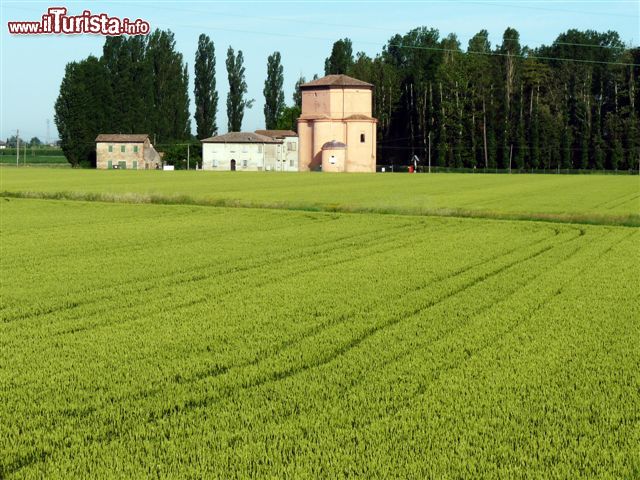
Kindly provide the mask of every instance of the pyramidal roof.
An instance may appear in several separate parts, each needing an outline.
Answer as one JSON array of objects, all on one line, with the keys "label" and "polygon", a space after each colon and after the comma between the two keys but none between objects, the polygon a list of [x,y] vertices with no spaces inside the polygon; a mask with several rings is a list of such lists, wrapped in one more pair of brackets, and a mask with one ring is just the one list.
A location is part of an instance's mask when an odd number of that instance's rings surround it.
[{"label": "pyramidal roof", "polygon": [[343,74],[335,74],[323,77],[304,84],[300,85],[300,89],[310,89],[319,87],[328,88],[334,87],[338,88],[343,87],[349,87],[372,88],[372,84],[348,76]]}]

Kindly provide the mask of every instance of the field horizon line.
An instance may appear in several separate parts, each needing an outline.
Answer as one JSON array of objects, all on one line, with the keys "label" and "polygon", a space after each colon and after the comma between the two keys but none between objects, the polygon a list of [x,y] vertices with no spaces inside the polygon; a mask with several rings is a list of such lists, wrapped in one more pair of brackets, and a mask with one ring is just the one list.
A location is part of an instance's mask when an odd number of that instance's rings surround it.
[{"label": "field horizon line", "polygon": [[5,191],[0,191],[0,197],[6,198],[79,201],[130,204],[171,205],[184,205],[208,207],[301,211],[327,213],[374,214],[425,217],[429,216],[438,217],[467,218],[510,221],[532,221],[571,224],[578,224],[629,227],[640,227],[640,214],[613,215],[572,213],[539,213],[503,212],[491,210],[472,210],[456,208],[423,208],[358,206],[345,204],[331,204],[300,202],[276,202],[250,201],[228,198],[197,198],[187,195],[175,195],[124,193],[85,192],[57,191],[53,192],[33,191]]}]

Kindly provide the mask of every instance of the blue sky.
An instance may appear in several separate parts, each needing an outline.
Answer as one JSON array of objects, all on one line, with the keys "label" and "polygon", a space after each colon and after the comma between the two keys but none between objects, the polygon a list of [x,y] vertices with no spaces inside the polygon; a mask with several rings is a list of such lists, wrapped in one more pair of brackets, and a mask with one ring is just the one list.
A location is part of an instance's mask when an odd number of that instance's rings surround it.
[{"label": "blue sky", "polygon": [[[93,55],[100,56],[104,37],[88,35],[13,36],[8,34],[7,21],[38,20],[50,6],[66,6],[71,14],[79,14],[84,10],[121,17],[140,18],[149,21],[152,28],[171,29],[175,34],[178,49],[189,63],[190,80],[193,84],[193,61],[199,33],[207,33],[216,44],[217,82],[220,99],[217,120],[222,134],[226,131],[226,106],[227,83],[224,63],[227,47],[231,45],[244,53],[249,97],[256,100],[254,107],[245,113],[243,130],[264,128],[262,89],[265,77],[267,56],[276,50],[281,52],[284,66],[286,102],[290,103],[295,82],[301,74],[309,79],[316,73],[322,75],[324,62],[335,40],[347,36],[353,40],[354,49],[374,56],[394,33],[403,33],[417,26],[437,27],[442,37],[452,32],[457,33],[464,47],[471,36],[482,28],[489,30],[492,45],[499,43],[504,29],[511,26],[520,32],[522,43],[533,47],[551,43],[558,34],[571,28],[618,31],[625,42],[637,46],[640,39],[640,2],[636,0],[586,1],[520,1],[516,0],[458,1],[352,1],[322,0],[268,2],[264,1],[210,1],[173,2],[164,0],[144,1],[80,1],[0,0],[0,13],[2,28],[0,51],[0,138],[5,139],[19,129],[22,137],[46,137],[46,121],[50,119],[50,139],[57,138],[53,108],[66,63]],[[189,88],[193,112],[193,85]]]}]

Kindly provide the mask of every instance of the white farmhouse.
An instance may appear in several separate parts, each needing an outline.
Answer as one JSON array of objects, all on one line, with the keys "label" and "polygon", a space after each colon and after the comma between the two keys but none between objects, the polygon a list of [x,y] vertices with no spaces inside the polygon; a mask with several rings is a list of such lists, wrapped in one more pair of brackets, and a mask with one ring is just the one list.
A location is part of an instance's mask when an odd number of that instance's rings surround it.
[{"label": "white farmhouse", "polygon": [[[203,147],[202,154],[202,169],[217,171],[297,171],[298,167],[297,156],[297,138],[293,132],[295,140],[291,140],[290,136],[278,138],[251,132],[230,132],[226,134],[212,137],[202,140]],[[288,145],[294,143],[293,147]]]}]

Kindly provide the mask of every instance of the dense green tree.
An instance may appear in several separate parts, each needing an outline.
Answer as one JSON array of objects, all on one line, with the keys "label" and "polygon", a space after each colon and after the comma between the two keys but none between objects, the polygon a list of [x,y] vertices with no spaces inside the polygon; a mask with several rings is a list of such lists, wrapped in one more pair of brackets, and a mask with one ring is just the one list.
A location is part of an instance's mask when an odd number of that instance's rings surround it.
[{"label": "dense green tree", "polygon": [[120,36],[106,38],[101,61],[107,70],[113,98],[111,103],[102,107],[109,119],[109,124],[105,126],[106,130],[122,133],[147,133],[153,124],[149,112],[153,110],[153,75],[146,57],[147,42],[145,37],[131,37]]},{"label": "dense green tree", "polygon": [[302,105],[302,95],[301,91],[300,86],[306,83],[307,83],[305,78],[304,76],[300,76],[295,85],[293,95],[293,104],[300,109],[301,109]]},{"label": "dense green tree", "polygon": [[85,61],[69,63],[66,67],[59,94],[55,104],[55,123],[59,133],[61,147],[65,156],[73,167],[95,165],[95,138],[110,121],[104,111],[103,106],[113,101],[107,72],[104,66],[97,58],[90,56]]},{"label": "dense green tree", "polygon": [[[602,32],[571,30],[559,35],[551,45],[532,49],[520,43],[519,33],[511,27],[504,31],[501,43],[494,48],[489,44],[487,31],[483,29],[470,39],[466,52],[461,52],[459,43],[453,34],[441,39],[437,30],[421,27],[391,37],[380,53],[373,58],[360,52],[346,70],[347,74],[371,83],[375,86],[373,112],[378,121],[378,158],[381,163],[409,163],[414,154],[424,159],[431,157],[432,164],[450,167],[534,169],[607,168],[637,168],[640,162],[640,106],[637,97],[640,86],[640,48],[626,48],[615,31]],[[329,74],[339,58],[343,58],[344,42],[338,40],[325,64]]]},{"label": "dense green tree", "polygon": [[178,107],[176,118],[175,130],[178,135],[181,135],[175,138],[179,140],[184,139],[190,139],[191,137],[190,115],[189,111],[190,103],[190,99],[188,94],[189,84],[189,73],[188,64],[185,63],[182,74],[181,80],[182,82],[178,91]]},{"label": "dense green tree", "polygon": [[520,98],[519,91],[523,50],[520,44],[518,32],[512,28],[507,28],[503,34],[503,43],[497,47],[496,52],[499,56],[501,81],[497,83],[502,93],[502,100],[500,108],[500,114],[503,124],[500,130],[501,146],[501,154],[498,160],[500,167],[507,168],[511,166],[514,148],[518,151],[520,146],[518,142],[524,139],[518,136],[519,123],[522,119],[519,113]]},{"label": "dense green tree", "polygon": [[[423,160],[429,156],[428,141],[430,134],[438,152],[433,156],[440,159],[438,163],[443,163],[447,151],[446,130],[443,121],[447,113],[443,109],[444,92],[441,79],[437,77],[443,54],[438,38],[438,30],[421,27],[412,30],[403,36],[396,35],[391,38],[383,50],[379,67],[389,66],[383,74],[383,84],[380,89],[387,95],[385,107],[381,110],[388,112],[387,124],[384,135],[380,137],[389,153],[402,155],[408,162],[415,155],[419,155]],[[391,69],[394,73],[389,75]]]},{"label": "dense green tree", "polygon": [[450,34],[440,42],[443,51],[442,60],[438,70],[437,78],[439,89],[439,113],[437,117],[444,127],[441,131],[445,138],[438,137],[437,150],[444,149],[444,152],[438,154],[439,159],[446,158],[445,166],[459,168],[463,166],[463,145],[462,141],[463,131],[463,111],[464,101],[462,89],[466,81],[464,73],[463,63],[464,57],[460,49],[460,43],[455,34]]},{"label": "dense green tree", "polygon": [[228,131],[241,131],[244,112],[246,108],[250,108],[253,104],[254,100],[249,100],[245,98],[248,89],[245,79],[245,71],[243,54],[240,49],[236,55],[231,45],[227,52],[226,64],[229,86],[229,90],[227,98],[227,107]]},{"label": "dense green tree", "polygon": [[140,36],[136,36],[128,38],[128,48],[126,53],[130,56],[132,65],[130,70],[130,74],[132,79],[133,93],[131,97],[129,121],[130,123],[130,131],[133,133],[150,133],[155,132],[153,115],[154,101],[153,93],[154,89],[154,76],[153,71],[147,57],[147,41],[146,37]]},{"label": "dense green tree", "polygon": [[276,124],[273,128],[277,129],[297,131],[297,120],[300,115],[300,108],[294,105],[290,107],[286,106],[281,111],[278,119]]},{"label": "dense green tree", "polygon": [[194,169],[198,166],[202,166],[202,144],[198,141],[189,141],[167,145],[163,146],[163,162],[169,165],[173,165],[178,170]]},{"label": "dense green tree", "polygon": [[353,54],[352,41],[348,38],[338,40],[334,43],[329,57],[325,59],[325,75],[334,74],[347,74],[353,62]]},{"label": "dense green tree", "polygon": [[194,116],[196,121],[197,138],[202,139],[218,134],[216,118],[218,102],[218,93],[216,89],[215,68],[216,65],[214,44],[208,36],[201,34],[198,41],[198,46],[195,57],[195,73],[194,86],[195,112]]},{"label": "dense green tree", "polygon": [[190,123],[188,87],[188,77],[183,60],[182,54],[176,51],[174,34],[170,31],[156,30],[149,36],[146,55],[151,69],[153,81],[153,107],[149,114],[153,117],[153,132],[156,136],[157,142],[165,144],[176,140],[184,140],[190,137]]},{"label": "dense green tree", "polygon": [[284,76],[280,53],[276,51],[267,58],[267,76],[264,85],[263,93],[265,98],[264,109],[265,123],[266,129],[275,129],[279,119],[285,106],[283,86],[284,82]]},{"label": "dense green tree", "polygon": [[[471,151],[474,161],[470,166],[480,166],[486,168],[495,164],[494,148],[489,146],[489,140],[495,138],[494,131],[493,112],[490,108],[493,104],[491,96],[493,92],[493,76],[492,72],[493,66],[490,55],[491,49],[487,30],[481,30],[469,40],[467,49],[466,64],[467,111],[466,120],[468,134],[467,139],[467,148]],[[490,151],[492,155],[490,159],[489,155]]]},{"label": "dense green tree", "polygon": [[186,140],[190,137],[188,82],[187,66],[183,63],[182,55],[175,50],[175,41],[172,32],[157,30],[148,36],[123,37],[107,37],[100,60],[91,57],[81,62],[70,63],[67,67],[55,107],[56,119],[62,147],[69,161],[75,166],[92,164],[95,158],[95,137],[100,133],[149,133],[161,143]]}]

